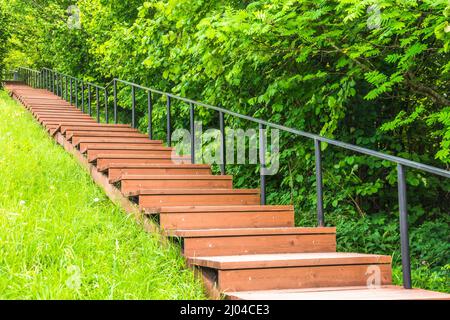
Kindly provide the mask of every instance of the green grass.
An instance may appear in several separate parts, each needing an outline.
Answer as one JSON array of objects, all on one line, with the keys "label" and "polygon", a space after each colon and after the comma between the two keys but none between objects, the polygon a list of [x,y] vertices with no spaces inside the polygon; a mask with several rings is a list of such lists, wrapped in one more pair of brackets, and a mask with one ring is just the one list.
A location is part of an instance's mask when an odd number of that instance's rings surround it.
[{"label": "green grass", "polygon": [[0,90],[0,299],[205,299],[202,285],[186,267],[178,248],[173,245],[161,245],[159,235],[145,233],[132,217],[127,216],[120,208],[111,203],[99,187],[94,184],[90,177],[76,162],[73,158],[54,142],[25,109]]}]

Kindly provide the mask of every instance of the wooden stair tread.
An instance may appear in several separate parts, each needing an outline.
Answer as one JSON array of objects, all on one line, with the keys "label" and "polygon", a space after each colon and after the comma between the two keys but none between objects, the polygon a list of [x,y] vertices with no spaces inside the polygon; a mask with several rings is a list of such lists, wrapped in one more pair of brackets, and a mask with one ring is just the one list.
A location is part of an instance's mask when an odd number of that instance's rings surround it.
[{"label": "wooden stair tread", "polygon": [[165,195],[163,194],[170,195],[200,195],[231,194],[251,194],[260,193],[259,189],[213,189],[215,190],[207,189],[150,189],[148,190],[144,189],[132,194],[137,196],[140,195]]},{"label": "wooden stair tread", "polygon": [[223,270],[238,269],[251,269],[268,268],[291,267],[321,266],[334,265],[355,265],[378,264],[391,264],[391,256],[371,254],[350,253],[338,252],[327,252],[325,253],[297,253],[275,254],[262,254],[246,255],[224,256],[202,257],[188,257],[188,263],[192,265],[211,268]]},{"label": "wooden stair tread", "polygon": [[132,129],[128,129],[131,130],[127,132],[122,132],[100,131],[71,131],[69,135],[66,130],[66,135],[67,139],[71,139],[73,137],[119,137],[123,138],[127,137],[134,138],[148,138],[148,136],[144,134],[140,133],[136,131],[131,131]]},{"label": "wooden stair tread", "polygon": [[67,123],[59,125],[58,131],[63,133],[67,130],[73,129],[76,130],[90,129],[97,128],[131,128],[131,126],[122,124],[108,124],[92,123],[88,123],[80,125],[75,125],[72,123]]},{"label": "wooden stair tread", "polygon": [[259,235],[293,235],[316,234],[336,234],[336,227],[314,227],[310,228],[306,227],[275,227],[273,228],[243,228],[221,229],[192,229],[186,230],[169,230],[165,232],[167,235],[187,238],[210,237],[244,236]]},{"label": "wooden stair tread", "polygon": [[172,148],[161,145],[149,145],[133,146],[111,145],[109,146],[94,146],[89,148],[90,151],[99,150],[107,150],[105,151],[114,150],[120,150],[127,151],[131,150],[131,151],[135,150],[139,150],[139,151],[143,150],[154,151],[171,151],[174,149]]},{"label": "wooden stair tread", "polygon": [[180,213],[203,212],[228,212],[232,211],[247,212],[272,211],[293,211],[294,207],[290,205],[256,205],[244,205],[246,206],[238,205],[229,205],[227,206],[186,206],[168,207],[164,207],[160,209],[161,213]]},{"label": "wooden stair tread", "polygon": [[[97,159],[139,159],[154,158],[158,158],[162,157],[161,155],[149,154],[131,154],[127,153],[121,154],[109,154],[105,153],[103,154],[101,153],[96,156]],[[175,156],[178,158],[191,158],[188,156]]]},{"label": "wooden stair tread", "polygon": [[100,171],[103,172],[110,169],[134,169],[157,168],[165,169],[175,168],[186,168],[201,169],[201,168],[205,169],[209,169],[210,167],[209,165],[199,164],[150,164],[128,163],[112,163],[114,162],[104,165],[106,166],[100,166],[96,168]]},{"label": "wooden stair tread", "polygon": [[403,287],[391,285],[384,285],[373,288],[368,288],[367,286],[345,287],[332,287],[318,288],[296,289],[268,290],[247,291],[237,292],[225,292],[226,299],[239,300],[450,300],[450,294],[420,289],[404,289]]},{"label": "wooden stair tread", "polygon": [[135,175],[123,174],[117,181],[124,180],[232,180],[232,176],[226,175],[222,175],[218,176],[214,175]]},{"label": "wooden stair tread", "polygon": [[123,143],[144,144],[153,144],[157,143],[159,144],[161,142],[156,142],[153,140],[149,140],[148,137],[141,137],[143,138],[135,137],[79,137],[81,138],[77,138],[78,142],[73,144],[76,146],[81,143]]}]

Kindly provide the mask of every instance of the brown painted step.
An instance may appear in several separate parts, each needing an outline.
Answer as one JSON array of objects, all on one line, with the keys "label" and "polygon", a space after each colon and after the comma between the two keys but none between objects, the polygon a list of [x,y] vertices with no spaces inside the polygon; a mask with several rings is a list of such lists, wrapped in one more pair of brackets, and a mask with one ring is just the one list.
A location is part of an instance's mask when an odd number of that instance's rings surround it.
[{"label": "brown painted step", "polygon": [[84,114],[80,112],[64,111],[60,111],[58,112],[32,112],[33,116],[38,119],[45,118],[65,117],[85,118],[85,116]]},{"label": "brown painted step", "polygon": [[[64,100],[57,96],[48,96],[46,95],[45,97],[38,95],[31,95],[27,94],[26,99],[23,95],[23,99],[26,101],[27,100],[33,101],[40,100],[44,100],[44,102],[48,101],[49,100],[55,100],[64,101]],[[20,91],[19,92],[20,94]]]},{"label": "brown painted step", "polygon": [[67,129],[61,133],[65,134],[66,138],[69,139],[74,135],[79,136],[93,136],[98,135],[102,133],[111,133],[118,134],[122,133],[125,134],[130,133],[134,133],[136,134],[140,132],[136,129],[129,127],[105,127],[83,128],[75,128],[74,127]]},{"label": "brown painted step", "polygon": [[[42,126],[43,124],[46,128],[49,125],[60,125],[67,122],[67,120],[62,120],[64,121],[59,120],[55,120],[51,119],[53,120],[45,120],[42,122]],[[85,125],[86,124],[92,123],[96,123],[97,122],[93,119],[74,119],[70,120],[70,123],[77,123]]]},{"label": "brown painted step", "polygon": [[[89,162],[93,162],[97,159],[99,155],[106,155],[110,156],[121,155],[143,155],[141,156],[150,155],[161,156],[170,158],[175,151],[171,148],[163,147],[158,148],[154,148],[153,150],[142,150],[130,149],[126,150],[120,149],[116,150],[102,149],[98,150],[94,149],[89,149],[87,153],[87,157]],[[176,154],[173,155],[177,158]]]},{"label": "brown painted step", "polygon": [[70,132],[71,133],[66,132],[66,139],[83,138],[99,137],[104,138],[114,137],[123,138],[143,138],[148,139],[148,136],[138,132],[137,131],[121,132],[102,131],[102,132],[85,131],[73,132],[74,131]]},{"label": "brown painted step", "polygon": [[68,121],[86,121],[93,120],[91,117],[87,116],[78,115],[76,116],[52,116],[36,117],[39,123],[42,123],[50,121],[57,121],[61,122]]},{"label": "brown painted step", "polygon": [[106,155],[100,154],[92,161],[95,162],[97,167],[104,167],[111,163],[115,163],[117,164],[124,163],[147,164],[171,164],[186,163],[190,163],[190,157],[177,156],[177,157],[166,156],[154,155],[135,155],[131,154],[117,155]]},{"label": "brown painted step", "polygon": [[[163,207],[159,213],[159,220],[161,228],[165,230],[184,229],[208,229],[231,228],[256,228],[279,227],[294,227],[294,210],[293,206],[281,206],[258,205],[254,206],[197,206]],[[147,214],[152,214],[152,212],[147,212]]]},{"label": "brown painted step", "polygon": [[58,132],[62,132],[60,133],[65,134],[66,130],[73,130],[79,128],[80,128],[80,130],[88,129],[95,130],[102,128],[103,129],[114,128],[118,129],[119,128],[131,128],[131,126],[123,124],[103,124],[95,122],[88,122],[90,123],[85,123],[81,124],[77,123],[63,123],[56,128],[58,129],[51,132],[52,136]]},{"label": "brown painted step", "polygon": [[21,101],[21,103],[28,109],[29,109],[33,107],[56,107],[65,108],[72,107],[69,103],[61,100],[62,101],[48,102],[39,102]]},{"label": "brown painted step", "polygon": [[80,146],[80,152],[84,153],[88,152],[88,157],[93,155],[102,153],[105,154],[122,154],[130,152],[136,154],[144,153],[151,151],[156,151],[154,152],[163,151],[171,152],[175,148],[167,147],[163,146],[161,140],[161,144],[149,145],[138,145],[118,144],[88,144],[85,146]]},{"label": "brown painted step", "polygon": [[201,268],[203,273],[214,279],[215,284],[221,292],[234,291],[272,290],[287,289],[356,286],[363,286],[371,282],[375,275],[379,275],[380,285],[388,285],[392,283],[391,264],[391,256],[351,253],[331,252],[329,253],[300,253],[243,255],[208,257],[194,257],[188,258],[188,264]]},{"label": "brown painted step", "polygon": [[63,107],[65,108],[55,109],[44,109],[30,108],[30,110],[28,110],[34,114],[44,115],[63,114],[84,114],[83,112],[77,109],[73,108],[67,108]]},{"label": "brown painted step", "polygon": [[106,138],[100,137],[81,137],[77,138],[73,138],[71,143],[75,146],[77,146],[81,143],[122,143],[143,144],[159,144],[159,142],[155,142],[155,140],[149,140],[148,137],[138,138],[134,137],[126,138],[110,137]]},{"label": "brown painted step", "polygon": [[40,117],[56,115],[67,115],[71,116],[78,115],[82,115],[82,113],[77,111],[70,111],[66,110],[62,111],[36,111],[32,110],[34,111],[30,111],[33,115],[35,118]]},{"label": "brown painted step", "polygon": [[256,189],[217,189],[213,190],[207,189],[176,189],[172,190],[162,189],[156,190],[140,190],[134,194],[131,195],[135,196],[139,196],[139,207],[146,212],[159,212],[161,207],[170,206],[202,206],[225,205],[255,205],[260,204],[260,191]]},{"label": "brown painted step", "polygon": [[33,104],[33,106],[26,108],[30,111],[35,112],[55,112],[66,111],[77,112],[82,113],[82,111],[74,107],[68,106],[50,106],[44,107],[34,106]]},{"label": "brown painted step", "polygon": [[176,230],[172,230],[166,231],[166,235],[178,237],[183,239],[183,252],[186,257],[203,256],[214,256],[237,255],[260,254],[299,253],[314,252],[336,252],[336,228],[319,227],[317,228],[301,228],[289,227],[287,228],[245,228],[223,229]]},{"label": "brown painted step", "polygon": [[387,285],[383,286],[369,288],[365,286],[335,287],[319,288],[297,289],[271,290],[232,292],[226,292],[226,299],[235,300],[325,300],[450,300],[449,294],[419,289],[406,289],[399,286]]},{"label": "brown painted step", "polygon": [[113,183],[117,182],[121,175],[126,174],[161,175],[180,175],[184,174],[195,175],[193,174],[202,175],[212,175],[210,166],[205,164],[143,164],[121,163],[109,163],[100,167],[98,163],[96,168],[101,172],[108,174],[109,182]]},{"label": "brown painted step", "polygon": [[36,118],[39,120],[54,120],[52,119],[61,120],[68,120],[70,121],[72,119],[94,119],[88,115],[84,114],[69,114],[61,112],[61,113],[48,114],[40,115],[38,114]]},{"label": "brown painted step", "polygon": [[122,175],[119,179],[122,194],[129,196],[132,194],[136,194],[137,191],[143,189],[223,189],[231,189],[233,184],[232,176],[194,175]]},{"label": "brown painted step", "polygon": [[85,153],[89,150],[122,150],[121,154],[122,153],[126,153],[130,150],[161,150],[168,147],[164,147],[161,140],[149,140],[153,142],[152,144],[144,144],[122,143],[80,143],[79,148],[81,153]]},{"label": "brown painted step", "polygon": [[105,131],[114,129],[115,130],[119,130],[132,129],[131,126],[127,124],[112,124],[98,123],[94,123],[96,124],[88,125],[84,125],[80,126],[67,124],[61,126],[60,132],[64,134],[67,130],[72,131],[87,131],[98,130]]}]

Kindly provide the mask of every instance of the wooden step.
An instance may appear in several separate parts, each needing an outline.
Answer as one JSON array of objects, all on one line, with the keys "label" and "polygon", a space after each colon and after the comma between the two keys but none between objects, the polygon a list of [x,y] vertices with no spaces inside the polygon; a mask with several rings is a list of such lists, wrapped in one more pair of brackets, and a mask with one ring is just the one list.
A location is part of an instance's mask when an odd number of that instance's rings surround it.
[{"label": "wooden step", "polygon": [[100,137],[81,137],[77,138],[72,138],[72,145],[77,146],[81,143],[122,143],[143,144],[155,144],[154,140],[149,140],[148,137],[139,138],[133,137],[128,138],[110,137],[106,138]]},{"label": "wooden step", "polygon": [[76,113],[64,111],[65,112],[61,111],[62,112],[54,113],[32,113],[35,118],[39,120],[41,119],[45,119],[66,118],[75,118],[84,119],[88,117],[84,114],[80,113]]},{"label": "wooden step", "polygon": [[117,130],[121,130],[132,129],[130,125],[124,124],[114,124],[94,123],[96,124],[77,125],[65,124],[61,126],[60,131],[61,133],[65,134],[67,130],[72,131],[93,131],[91,130],[100,131]]},{"label": "wooden step", "polygon": [[40,121],[42,122],[44,120],[67,120],[71,121],[73,119],[94,119],[88,115],[84,114],[66,114],[60,113],[62,114],[45,115],[41,116],[42,115],[38,115],[36,118]]},{"label": "wooden step", "polygon": [[88,138],[95,137],[99,137],[106,138],[110,137],[125,138],[125,137],[130,138],[143,138],[148,139],[148,136],[143,134],[136,131],[131,131],[131,130],[127,132],[120,132],[104,131],[96,132],[90,131],[66,132],[66,139],[69,140],[76,138],[82,138],[86,137]]},{"label": "wooden step", "polygon": [[74,111],[61,111],[55,112],[37,111],[31,111],[31,112],[35,118],[50,116],[58,114],[59,115],[64,114],[70,116],[83,115],[83,113]]},{"label": "wooden step", "polygon": [[163,146],[161,142],[161,144],[147,145],[138,145],[116,144],[87,144],[85,148],[80,147],[80,152],[85,153],[87,152],[89,156],[90,155],[102,153],[107,154],[122,154],[130,152],[136,154],[136,153],[152,151],[166,151],[171,152],[175,148],[167,147]]},{"label": "wooden step", "polygon": [[[266,206],[257,205],[255,206],[197,206],[163,207],[159,213],[159,220],[161,228],[165,230],[184,229],[208,229],[231,228],[256,228],[279,227],[294,227],[294,210],[293,206]],[[154,212],[145,212],[151,214]]]},{"label": "wooden step", "polygon": [[255,300],[259,301],[264,300],[450,300],[449,294],[419,289],[406,289],[400,286],[386,285],[377,287],[358,286],[348,287],[333,287],[319,288],[297,289],[271,290],[232,292],[226,293],[226,299],[233,300]]},{"label": "wooden step", "polygon": [[109,163],[101,167],[97,163],[97,169],[101,172],[108,174],[109,182],[113,183],[117,182],[121,175],[125,174],[140,175],[140,174],[147,175],[162,175],[166,174],[170,175],[174,174],[179,175],[187,174],[192,175],[196,174],[201,175],[211,175],[211,169],[209,165],[203,164],[154,164],[144,164],[122,163]]},{"label": "wooden step", "polygon": [[371,282],[375,274],[379,275],[380,285],[390,285],[392,281],[390,256],[335,252],[327,253],[300,253],[243,255],[208,257],[188,257],[188,263],[192,266],[198,267],[205,273],[214,271],[215,284],[221,292],[236,291],[271,290],[287,289],[356,286],[363,286]]},{"label": "wooden step", "polygon": [[86,121],[93,120],[91,117],[87,116],[66,116],[56,117],[47,116],[43,117],[36,117],[39,123],[42,123],[50,121],[57,121],[61,122],[68,121]]},{"label": "wooden step", "polygon": [[67,139],[70,139],[72,135],[85,136],[95,136],[92,134],[111,133],[138,133],[140,132],[136,129],[129,127],[81,127],[75,128],[77,127],[71,127],[69,128],[65,127],[65,130],[60,132],[65,135]]},{"label": "wooden step", "polygon": [[119,164],[131,163],[138,164],[168,164],[189,163],[190,159],[186,157],[173,157],[144,155],[144,157],[136,157],[141,155],[128,155],[121,157],[123,155],[112,155],[110,156],[99,154],[95,160],[97,168],[103,168],[107,166],[112,163]]},{"label": "wooden step", "polygon": [[89,162],[95,161],[99,155],[108,155],[110,156],[127,154],[128,155],[155,155],[167,157],[171,157],[174,150],[171,148],[164,147],[155,147],[152,149],[143,150],[135,149],[130,149],[126,150],[120,149],[115,150],[113,149],[89,149],[87,152],[87,157]]},{"label": "wooden step", "polygon": [[231,189],[233,184],[232,180],[232,176],[194,175],[126,175],[121,176],[118,180],[119,181],[122,194],[129,196],[136,194],[138,190],[145,189],[225,189]]},{"label": "wooden step", "polygon": [[75,109],[75,110],[64,109],[56,111],[57,110],[37,110],[33,109],[29,111],[32,112],[33,115],[38,116],[43,116],[70,115],[86,115],[80,111]]},{"label": "wooden step", "polygon": [[111,131],[109,130],[116,132],[122,130],[126,131],[127,130],[133,130],[138,131],[136,129],[132,129],[131,126],[127,125],[121,125],[105,124],[94,122],[96,123],[88,123],[80,125],[68,125],[58,126],[57,130],[56,130],[51,134],[53,135],[57,133],[58,132],[62,133],[64,135],[65,134],[67,130],[72,131]]},{"label": "wooden step", "polygon": [[180,163],[190,163],[190,157],[182,156],[175,156],[153,155],[127,154],[107,155],[103,154],[99,154],[91,161],[96,163],[97,167],[104,167],[111,163],[115,163],[117,164],[124,163],[147,164],[166,164],[171,163],[175,164]]},{"label": "wooden step", "polygon": [[293,227],[281,228],[245,228],[223,229],[176,230],[169,230],[164,232],[169,236],[183,238],[183,252],[186,257],[203,256],[216,256],[237,255],[260,254],[296,253],[317,252],[336,252],[336,228],[328,228],[324,227],[312,228],[297,228]]},{"label": "wooden step", "polygon": [[[44,120],[42,123],[42,125],[46,127],[49,125],[60,125],[67,122],[67,120],[62,120],[64,121],[59,120],[55,120],[51,119],[53,120]],[[77,123],[85,125],[86,124],[92,123],[96,123],[97,122],[93,119],[73,119],[69,121],[72,123]]]},{"label": "wooden step", "polygon": [[131,196],[139,196],[139,207],[146,212],[159,212],[161,207],[170,206],[202,206],[225,205],[255,205],[260,204],[260,191],[256,189],[217,189],[213,190],[205,189],[176,189],[172,190],[162,189],[157,190],[140,190]]},{"label": "wooden step", "polygon": [[47,113],[58,112],[74,112],[82,114],[82,111],[74,107],[61,107],[63,106],[57,107],[38,107],[32,106],[28,108],[28,110],[34,113],[47,112]]},{"label": "wooden step", "polygon": [[148,140],[152,142],[151,144],[144,144],[122,143],[80,143],[79,148],[81,153],[85,153],[89,150],[99,150],[97,151],[106,150],[122,150],[124,154],[129,150],[162,150],[169,147],[164,147],[161,140]]}]

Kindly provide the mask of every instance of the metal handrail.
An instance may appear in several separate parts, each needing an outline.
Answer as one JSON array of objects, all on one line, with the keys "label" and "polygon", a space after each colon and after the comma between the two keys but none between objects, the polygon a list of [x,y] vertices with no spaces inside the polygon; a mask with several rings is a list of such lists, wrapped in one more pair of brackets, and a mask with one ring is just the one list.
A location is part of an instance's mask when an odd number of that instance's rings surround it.
[{"label": "metal handrail", "polygon": [[[450,171],[384,153],[300,130],[269,122],[264,120],[241,114],[223,108],[186,98],[177,95],[116,78],[112,80],[104,87],[97,85],[45,68],[40,71],[24,68],[27,78],[26,82],[30,84],[29,78],[38,75],[45,80],[48,80],[47,73],[64,77],[72,81],[94,87],[98,90],[105,90],[105,108],[106,120],[108,124],[108,88],[113,83],[114,109],[114,122],[117,123],[117,110],[118,106],[117,87],[120,83],[131,87],[132,117],[132,127],[135,127],[136,89],[147,91],[148,113],[148,129],[149,139],[152,139],[152,93],[167,97],[167,145],[171,146],[171,110],[172,98],[189,104],[190,108],[191,150],[191,161],[195,164],[194,129],[195,105],[219,112],[219,122],[221,134],[225,138],[224,114],[259,124],[260,133],[261,193],[261,204],[265,204],[265,189],[266,181],[264,172],[265,164],[265,142],[262,138],[265,127],[276,129],[314,140],[317,202],[317,218],[319,226],[324,226],[322,167],[321,163],[322,159],[321,142],[327,143],[341,148],[392,162],[397,164],[398,190],[400,221],[401,253],[402,257],[403,283],[405,288],[411,288],[411,279],[409,245],[405,167],[416,169],[444,177],[450,179]],[[225,139],[222,139],[221,151],[221,173],[225,175]],[[72,94],[69,99],[72,103]],[[53,92],[55,92],[54,83],[53,84]],[[48,82],[43,83],[48,87]],[[96,118],[99,122],[99,114]]]}]

